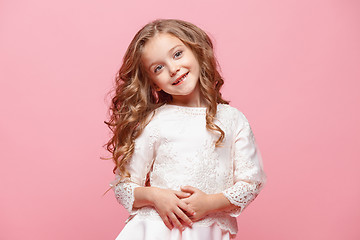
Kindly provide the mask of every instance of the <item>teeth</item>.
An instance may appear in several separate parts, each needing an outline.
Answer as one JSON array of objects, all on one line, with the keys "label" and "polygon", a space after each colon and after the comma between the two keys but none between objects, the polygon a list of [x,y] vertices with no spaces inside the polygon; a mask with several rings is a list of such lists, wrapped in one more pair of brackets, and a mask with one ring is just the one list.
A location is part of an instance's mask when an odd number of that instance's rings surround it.
[{"label": "teeth", "polygon": [[179,80],[172,84],[174,85],[178,84],[180,82],[184,79],[185,79],[188,74],[185,74],[184,76],[179,79]]}]

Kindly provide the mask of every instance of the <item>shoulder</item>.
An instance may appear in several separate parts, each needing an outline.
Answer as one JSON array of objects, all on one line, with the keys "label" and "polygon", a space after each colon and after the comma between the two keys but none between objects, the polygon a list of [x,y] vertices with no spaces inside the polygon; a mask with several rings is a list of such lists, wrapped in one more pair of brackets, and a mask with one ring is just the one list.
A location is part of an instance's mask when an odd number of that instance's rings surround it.
[{"label": "shoulder", "polygon": [[157,123],[159,120],[159,111],[162,107],[162,106],[160,107],[155,109],[149,113],[144,121],[145,122],[141,122],[140,125],[144,126],[142,130],[141,131],[141,136],[145,136],[153,134],[153,132],[157,130]]},{"label": "shoulder", "polygon": [[244,113],[237,108],[233,107],[228,104],[218,104],[218,108],[217,117],[220,122],[225,123],[228,125],[232,126],[232,128],[241,128],[245,127],[249,125],[249,122]]},{"label": "shoulder", "polygon": [[165,105],[163,105],[155,109],[151,112],[147,118],[146,125],[144,129],[148,130],[152,129],[156,129],[157,131],[157,127],[164,121],[166,121],[166,116],[168,116],[167,111],[166,113]]},{"label": "shoulder", "polygon": [[151,115],[151,119],[150,123],[154,124],[160,121],[163,121],[163,118],[167,116],[168,114],[168,108],[167,110],[166,105],[163,105],[159,107],[154,110]]},{"label": "shoulder", "polygon": [[247,121],[247,120],[244,114],[238,109],[234,107],[229,105],[230,104],[218,104],[218,113],[219,115],[223,115],[225,117],[231,118],[242,121]]},{"label": "shoulder", "polygon": [[218,104],[218,109],[217,107],[218,112],[223,112],[235,114],[240,111],[236,108],[228,104]]}]

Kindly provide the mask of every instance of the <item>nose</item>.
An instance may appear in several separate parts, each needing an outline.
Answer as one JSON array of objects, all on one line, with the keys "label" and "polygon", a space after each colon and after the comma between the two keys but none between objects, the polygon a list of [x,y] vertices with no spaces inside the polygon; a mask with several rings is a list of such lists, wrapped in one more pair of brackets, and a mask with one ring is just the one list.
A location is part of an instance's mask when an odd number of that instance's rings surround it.
[{"label": "nose", "polygon": [[169,67],[170,75],[171,77],[175,76],[180,69],[180,67],[176,64],[173,63],[173,65],[172,63]]}]

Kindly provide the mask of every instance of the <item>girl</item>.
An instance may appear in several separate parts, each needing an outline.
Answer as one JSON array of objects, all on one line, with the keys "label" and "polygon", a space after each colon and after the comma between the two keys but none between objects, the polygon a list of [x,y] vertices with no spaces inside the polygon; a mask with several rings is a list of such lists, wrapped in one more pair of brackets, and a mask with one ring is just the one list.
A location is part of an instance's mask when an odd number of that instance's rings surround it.
[{"label": "girl", "polygon": [[131,215],[117,239],[149,240],[154,239],[189,240],[206,239],[223,240],[235,237],[237,230],[236,217],[256,198],[266,181],[261,158],[248,122],[242,113],[229,105],[222,97],[220,90],[223,84],[223,80],[218,71],[211,40],[205,32],[191,23],[179,20],[156,20],[146,25],[137,33],[127,49],[122,65],[116,78],[116,88],[110,109],[111,115],[108,125],[114,134],[106,145],[115,163],[114,171],[116,178],[110,185],[113,189],[117,199]]}]

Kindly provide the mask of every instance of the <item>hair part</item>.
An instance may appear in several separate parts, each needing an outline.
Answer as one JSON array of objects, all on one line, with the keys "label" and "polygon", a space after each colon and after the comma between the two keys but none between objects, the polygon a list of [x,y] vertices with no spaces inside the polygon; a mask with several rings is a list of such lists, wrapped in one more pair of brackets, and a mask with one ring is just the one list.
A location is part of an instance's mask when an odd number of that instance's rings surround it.
[{"label": "hair part", "polygon": [[216,132],[220,135],[215,144],[216,147],[220,146],[225,136],[224,131],[214,123],[218,103],[226,104],[230,103],[223,99],[220,90],[224,82],[218,70],[218,63],[215,57],[212,42],[208,35],[201,29],[193,24],[182,20],[170,19],[160,19],[149,23],[137,32],[130,44],[124,56],[122,65],[117,73],[115,80],[114,96],[111,101],[109,121],[105,121],[113,134],[110,140],[105,145],[108,151],[112,154],[112,158],[115,164],[113,171],[114,173],[119,172],[122,177],[129,177],[130,175],[126,170],[126,164],[132,156],[135,146],[135,140],[141,133],[153,116],[155,109],[163,105],[172,101],[172,96],[163,91],[156,91],[142,63],[141,58],[143,49],[146,43],[157,34],[166,33],[170,34],[178,38],[187,46],[192,50],[200,65],[200,95],[207,106],[206,115],[206,128],[212,132]]}]

